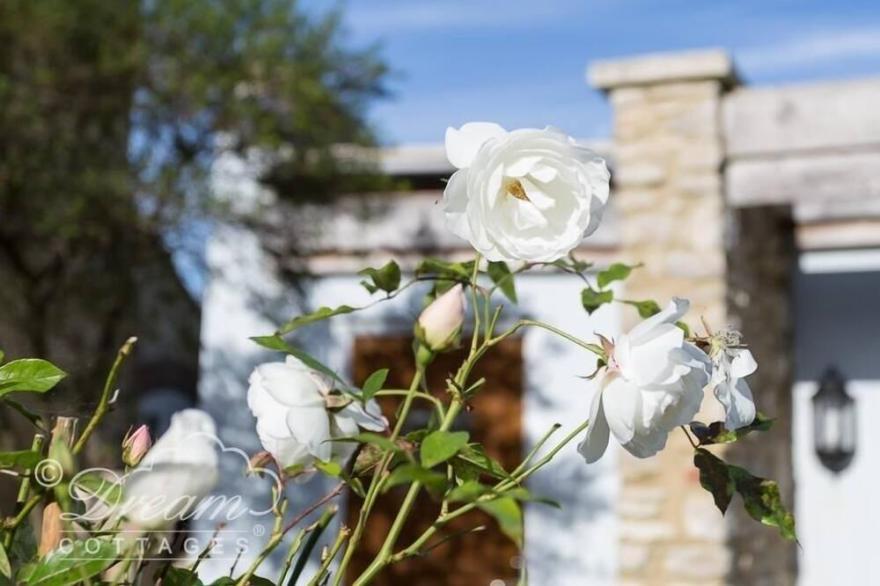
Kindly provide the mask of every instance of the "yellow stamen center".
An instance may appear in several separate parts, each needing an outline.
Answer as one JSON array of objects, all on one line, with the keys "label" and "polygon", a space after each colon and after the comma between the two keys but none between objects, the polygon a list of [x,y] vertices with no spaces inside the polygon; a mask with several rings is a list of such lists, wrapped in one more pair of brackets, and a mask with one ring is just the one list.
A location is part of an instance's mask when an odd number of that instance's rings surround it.
[{"label": "yellow stamen center", "polygon": [[530,201],[523,186],[519,180],[517,179],[506,178],[503,183],[502,187],[506,193],[515,198],[524,201]]}]

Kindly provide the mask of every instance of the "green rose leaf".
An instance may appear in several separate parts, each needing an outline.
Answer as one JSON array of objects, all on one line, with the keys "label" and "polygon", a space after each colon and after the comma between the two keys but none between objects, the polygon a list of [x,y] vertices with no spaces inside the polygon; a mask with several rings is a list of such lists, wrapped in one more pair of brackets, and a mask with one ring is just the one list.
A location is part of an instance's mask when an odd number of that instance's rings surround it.
[{"label": "green rose leaf", "polygon": [[386,451],[399,452],[403,451],[402,448],[393,442],[387,437],[375,433],[367,432],[363,432],[354,436],[345,438],[338,438],[331,441],[363,443],[374,445]]},{"label": "green rose leaf", "polygon": [[280,336],[276,334],[275,335],[251,337],[250,340],[263,347],[272,350],[284,352],[293,356],[300,360],[307,366],[328,376],[337,382],[341,388],[354,395],[350,386],[331,369],[305,352],[289,344]]},{"label": "green rose leaf", "polygon": [[641,265],[629,265],[622,263],[614,263],[607,268],[599,272],[597,276],[597,282],[600,289],[606,288],[609,284],[616,281],[625,280],[630,274],[632,270]]},{"label": "green rose leaf", "polygon": [[477,479],[479,475],[484,474],[497,479],[508,479],[510,476],[500,463],[488,455],[480,444],[473,443],[463,447],[455,457],[453,461],[453,467],[458,477],[460,469],[463,475],[462,478]]},{"label": "green rose leaf", "polygon": [[196,574],[189,570],[171,566],[168,568],[164,578],[162,581],[163,586],[203,586],[202,582]]},{"label": "green rose leaf", "polygon": [[404,464],[394,469],[387,479],[385,486],[385,491],[389,489],[402,484],[407,484],[413,482],[419,482],[431,490],[437,492],[442,492],[446,486],[446,475],[422,467],[416,464]]},{"label": "green rose leaf", "polygon": [[10,561],[5,548],[1,542],[0,545],[0,575],[4,576],[9,579],[13,578],[12,577],[12,570]]},{"label": "green rose leaf", "polygon": [[119,553],[116,546],[109,537],[92,537],[87,540],[73,541],[67,548],[53,550],[36,563],[22,571],[19,579],[29,586],[64,586],[81,582],[98,575],[115,563]]},{"label": "green rose leaf", "polygon": [[774,420],[766,417],[759,412],[752,423],[747,426],[734,430],[730,430],[726,429],[724,422],[720,421],[713,422],[707,425],[696,421],[690,423],[689,427],[698,440],[700,445],[707,445],[731,443],[752,432],[757,431],[767,431],[772,427]]},{"label": "green rose leaf", "polygon": [[527,489],[523,487],[517,487],[504,492],[504,494],[519,501],[526,502],[533,502],[550,506],[559,509],[563,508],[559,502],[549,498],[536,495],[532,493]]},{"label": "green rose leaf", "polygon": [[474,480],[469,480],[454,488],[449,491],[446,496],[446,500],[453,502],[471,502],[486,494],[491,493],[493,488]]},{"label": "green rose leaf", "polygon": [[523,543],[523,516],[521,508],[519,504],[514,498],[505,496],[493,500],[481,501],[477,506],[482,510],[494,517],[498,523],[502,531],[509,537],[521,548]]},{"label": "green rose leaf", "polygon": [[438,430],[425,437],[420,448],[420,454],[422,466],[426,468],[431,468],[450,459],[458,453],[468,442],[469,434],[462,431],[458,432],[440,431]]},{"label": "green rose leaf", "polygon": [[23,472],[34,469],[43,457],[37,452],[28,450],[22,451],[4,452],[0,453],[0,469],[5,470],[13,470],[19,472]]},{"label": "green rose leaf", "polygon": [[45,392],[51,389],[67,375],[66,373],[49,362],[41,359],[20,359],[12,361],[0,366],[0,396],[13,392],[20,391]]},{"label": "green rose leaf", "polygon": [[612,302],[614,298],[613,291],[597,291],[590,287],[587,287],[583,289],[581,296],[582,305],[588,314],[593,312],[604,304]]},{"label": "green rose leaf", "polygon": [[399,288],[401,280],[401,271],[397,263],[392,260],[380,268],[367,268],[362,270],[357,274],[367,277],[372,281],[362,281],[361,285],[365,287],[371,294],[379,290],[385,291],[390,294]]},{"label": "green rose leaf", "polygon": [[694,465],[699,469],[699,478],[701,486],[712,494],[715,504],[724,515],[729,505],[735,490],[735,485],[729,474],[727,464],[706,449],[698,448],[694,456]]},{"label": "green rose leaf", "polygon": [[301,327],[339,315],[352,313],[358,309],[347,305],[342,305],[335,308],[325,307],[321,307],[313,312],[301,315],[294,318],[283,324],[277,331],[277,335],[285,335]]},{"label": "green rose leaf", "polygon": [[434,258],[425,258],[418,266],[415,272],[417,276],[431,275],[435,275],[441,278],[452,280],[469,280],[473,271],[473,261],[469,261],[464,263],[458,262],[450,262]]},{"label": "green rose leaf", "polygon": [[742,496],[745,508],[749,515],[754,519],[766,525],[777,528],[785,539],[797,541],[794,516],[783,506],[778,484],[774,481],[754,476],[745,469],[730,465],[729,474],[735,485],[737,492]]},{"label": "green rose leaf", "polygon": [[40,416],[32,411],[22,404],[7,397],[2,397],[2,404],[6,405],[16,411],[31,422],[35,426],[39,428],[42,427],[42,420]]},{"label": "green rose leaf", "polygon": [[743,468],[726,463],[703,448],[697,448],[693,461],[700,472],[700,484],[712,494],[716,504],[721,512],[725,513],[735,491],[741,496],[746,510],[752,518],[766,525],[776,527],[784,538],[796,541],[795,522],[793,515],[783,506],[778,484],[774,481],[754,476]]},{"label": "green rose leaf", "polygon": [[[275,583],[265,578],[258,576],[251,576],[248,581],[248,586],[275,586]],[[221,577],[210,584],[210,586],[234,586],[239,580],[228,577]]]},{"label": "green rose leaf", "polygon": [[640,317],[644,319],[648,318],[660,312],[661,310],[660,306],[653,300],[644,300],[642,301],[622,301],[624,303],[635,307]]},{"label": "green rose leaf", "polygon": [[317,459],[314,464],[317,469],[326,474],[332,477],[341,477],[343,474],[343,470],[342,466],[339,462],[333,461],[324,462]]},{"label": "green rose leaf", "polygon": [[488,274],[493,282],[512,303],[517,303],[517,296],[515,286],[514,276],[505,262],[501,261],[497,262],[488,262]]},{"label": "green rose leaf", "polygon": [[558,259],[551,264],[567,272],[571,272],[581,274],[593,266],[594,264],[576,259],[572,254],[568,258]]},{"label": "green rose leaf", "polygon": [[123,493],[121,485],[92,472],[85,472],[77,475],[71,480],[71,487],[97,498],[103,502],[111,506],[117,506],[122,500]]},{"label": "green rose leaf", "polygon": [[368,401],[380,390],[381,390],[386,380],[390,369],[385,368],[374,371],[363,384],[361,396],[364,402]]},{"label": "green rose leaf", "polygon": [[0,363],[1,365],[5,357],[5,352],[1,350],[0,351]]}]

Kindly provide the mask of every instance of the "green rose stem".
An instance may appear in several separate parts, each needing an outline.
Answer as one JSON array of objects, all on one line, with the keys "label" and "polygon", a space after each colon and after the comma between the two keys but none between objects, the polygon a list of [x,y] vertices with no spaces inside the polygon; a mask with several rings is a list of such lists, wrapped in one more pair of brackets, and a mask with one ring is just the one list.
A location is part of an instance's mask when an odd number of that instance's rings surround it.
[{"label": "green rose stem", "polygon": [[[29,497],[31,490],[30,476],[33,471],[29,470],[22,477],[18,493],[16,502],[22,505],[16,516],[3,523],[3,529],[7,532],[4,536],[3,543],[4,548],[8,550],[11,547],[17,527],[24,521],[35,506],[39,503],[41,499],[40,495],[34,495]],[[32,440],[31,450],[35,452],[40,452],[45,441],[45,436],[41,434],[36,434]]]},{"label": "green rose stem", "polygon": [[[345,571],[360,541],[369,515],[387,476],[387,469],[393,458],[394,453],[389,451],[382,460],[375,470],[372,482],[362,505],[358,520],[334,579],[334,586],[339,586],[344,578]],[[424,370],[431,358],[424,355],[424,347],[420,347],[416,353],[417,368],[405,398],[390,439],[393,443],[398,438],[408,417],[414,399],[420,395],[431,396],[424,393],[419,393],[419,389],[424,379]],[[479,314],[477,302],[477,279],[479,272],[480,254],[474,258],[474,266],[471,278],[472,300],[475,325],[469,357],[458,373],[458,389],[463,388],[463,383],[470,371],[470,367],[464,368],[468,363],[478,357],[477,344],[477,337],[479,333]],[[391,550],[421,487],[421,483],[415,482],[411,485],[387,540],[381,551],[390,555]],[[443,429],[448,430],[461,407],[460,402],[454,400],[443,418]],[[381,552],[371,567],[383,558]]]},{"label": "green rose stem", "polygon": [[507,337],[523,327],[532,326],[544,329],[553,333],[593,353],[601,357],[605,356],[604,350],[597,344],[589,343],[558,328],[547,323],[536,320],[519,320],[508,330],[492,341],[493,344]]},{"label": "green rose stem", "polygon": [[[243,586],[249,583],[254,574],[259,567],[277,546],[281,543],[285,535],[284,524],[284,516],[288,504],[288,500],[283,500],[280,505],[275,507],[273,512],[275,517],[272,531],[269,539],[266,545],[245,572],[236,582],[236,586]],[[276,501],[279,495],[277,489],[273,489],[273,501]]]},{"label": "green rose stem", "polygon": [[[437,411],[441,421],[445,416],[445,410],[442,402],[436,397],[424,392],[416,392],[415,397],[432,403]],[[375,396],[406,396],[411,392],[407,390],[388,389],[390,390],[381,390],[376,393]]]},{"label": "green rose stem", "polygon": [[[450,429],[463,405],[461,390],[465,388],[467,381],[474,366],[489,347],[491,331],[484,337],[482,344],[479,343],[480,325],[480,314],[478,284],[479,266],[481,258],[478,254],[474,261],[474,267],[471,279],[471,296],[474,324],[469,355],[459,370],[450,389],[453,398],[439,429],[446,432]],[[354,586],[360,586],[369,582],[379,571],[390,563],[395,544],[407,520],[422,486],[420,482],[414,481],[410,486],[383,544],[375,559],[360,577],[354,582]],[[341,576],[337,575],[336,585],[340,584]],[[488,309],[489,298],[485,302]]]},{"label": "green rose stem", "polygon": [[113,396],[113,389],[118,376],[118,372],[122,364],[130,354],[134,345],[137,341],[137,337],[129,337],[119,350],[115,360],[108,374],[99,403],[96,409],[85,428],[82,434],[72,448],[72,452],[75,456],[82,452],[88,440],[100,423],[103,418],[109,411]]},{"label": "green rose stem", "polygon": [[[362,536],[369,515],[377,497],[387,471],[394,454],[389,451],[382,459],[374,472],[373,477],[360,511],[358,519],[334,579],[334,585],[341,584],[345,571],[353,556]],[[417,368],[416,372],[412,379],[394,428],[390,437],[390,441],[395,442],[400,435],[414,400],[419,393],[419,388],[424,377],[424,368]]]},{"label": "green rose stem", "polygon": [[[360,586],[367,583],[380,571],[392,561],[393,548],[408,518],[422,485],[419,481],[414,481],[410,486],[397,515],[379,552],[373,562],[358,579],[354,582],[354,586]],[[455,419],[462,406],[461,399],[455,398],[449,408],[446,418],[440,428],[441,431],[448,431]]]},{"label": "green rose stem", "polygon": [[[437,532],[446,523],[476,508],[479,503],[494,499],[507,490],[518,486],[526,479],[552,460],[555,455],[588,427],[589,422],[585,421],[574,429],[543,457],[533,465],[517,473],[512,474],[511,478],[498,483],[491,493],[441,516],[418,538],[409,546],[390,557],[391,563],[419,554],[422,548]],[[558,427],[555,427],[543,438],[544,442]],[[531,451],[532,456],[539,449],[541,442]],[[519,468],[523,468],[530,458],[527,458]]]},{"label": "green rose stem", "polygon": [[[317,574],[308,582],[308,586],[317,586],[325,583],[325,577],[332,562],[338,552],[351,533],[351,531],[347,526],[342,526],[339,531],[335,540],[331,547],[327,553]],[[341,574],[342,568],[340,567],[338,571],[337,576]]]},{"label": "green rose stem", "polygon": [[[295,586],[300,576],[304,570],[313,550],[323,533],[338,511],[338,506],[334,504],[327,507],[317,521],[306,529],[306,532],[310,532],[309,536],[304,545],[291,574],[289,581],[287,582],[288,586]],[[278,584],[283,584],[284,574]],[[288,555],[292,560],[292,554],[288,553]]]}]

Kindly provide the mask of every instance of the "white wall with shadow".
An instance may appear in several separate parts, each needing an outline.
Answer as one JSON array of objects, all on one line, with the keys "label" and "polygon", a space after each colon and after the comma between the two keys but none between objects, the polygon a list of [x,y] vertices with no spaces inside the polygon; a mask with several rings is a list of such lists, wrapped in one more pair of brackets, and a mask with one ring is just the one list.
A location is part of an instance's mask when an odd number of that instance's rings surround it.
[{"label": "white wall with shadow", "polygon": [[[875,565],[876,529],[880,524],[880,506],[875,504],[877,488],[880,483],[880,427],[873,422],[880,421],[880,266],[862,266],[858,271],[846,269],[845,257],[841,257],[840,272],[830,263],[801,263],[802,269],[795,278],[795,365],[793,446],[796,494],[796,515],[800,544],[799,586],[823,586],[827,584],[880,584],[880,569]],[[837,368],[847,381],[847,392],[856,400],[856,452],[851,464],[838,475],[823,467],[814,451],[813,400],[823,373],[830,365]]]}]

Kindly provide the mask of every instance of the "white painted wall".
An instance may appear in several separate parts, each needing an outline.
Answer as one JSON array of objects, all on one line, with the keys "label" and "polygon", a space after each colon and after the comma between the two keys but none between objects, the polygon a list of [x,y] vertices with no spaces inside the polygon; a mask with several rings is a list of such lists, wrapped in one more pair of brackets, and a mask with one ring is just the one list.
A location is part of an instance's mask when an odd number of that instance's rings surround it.
[{"label": "white painted wall", "polygon": [[[880,506],[875,505],[877,488],[880,484],[880,433],[875,422],[880,420],[880,264],[865,261],[877,257],[876,251],[856,251],[816,252],[802,255],[795,288],[796,360],[796,383],[793,390],[794,411],[793,448],[796,495],[796,517],[800,542],[799,586],[825,586],[829,584],[880,584],[880,571],[876,564],[877,529],[880,525]],[[857,435],[856,455],[849,467],[836,477],[822,466],[813,449],[813,416],[811,400],[823,371],[829,365],[835,365],[848,380],[848,392],[856,399]]]},{"label": "white painted wall", "polygon": [[[323,276],[307,286],[303,298],[297,300],[271,279],[252,234],[223,228],[217,232],[208,247],[208,262],[214,271],[204,296],[200,390],[201,403],[216,418],[223,442],[251,453],[259,450],[253,420],[245,404],[246,378],[255,363],[277,357],[261,350],[246,338],[271,332],[277,323],[307,307],[363,304],[371,300],[355,275]],[[527,555],[531,583],[538,585],[571,586],[603,586],[615,583],[617,538],[614,505],[617,495],[616,452],[610,449],[602,461],[588,468],[576,451],[576,440],[531,481],[532,491],[563,503],[563,510],[532,504],[526,509]],[[560,437],[587,418],[594,384],[578,377],[591,373],[596,362],[592,355],[539,329],[524,334],[524,363],[526,370],[524,441],[526,450],[556,422],[564,426],[555,436]],[[423,291],[414,289],[408,294],[358,313],[334,318],[306,329],[297,341],[326,364],[347,376],[350,368],[353,339],[358,335],[408,332],[418,314]],[[534,275],[518,278],[520,307],[508,310],[510,321],[516,312],[553,323],[587,339],[596,330],[613,336],[618,333],[618,316],[615,308],[605,308],[587,317],[579,303],[581,284],[572,276],[556,274]],[[218,490],[226,494],[241,494],[256,501],[266,498],[265,488],[256,487],[231,466],[241,466],[233,461],[223,475],[224,483]],[[326,491],[327,483],[317,479],[290,491],[294,511],[307,505]],[[201,565],[210,578],[227,574],[229,562],[208,560]],[[247,531],[254,520],[229,525],[228,531]],[[254,552],[244,556],[239,567],[247,565]],[[260,573],[272,578],[272,569]],[[209,523],[196,529],[211,530]],[[250,535],[251,544],[261,541]]]}]

